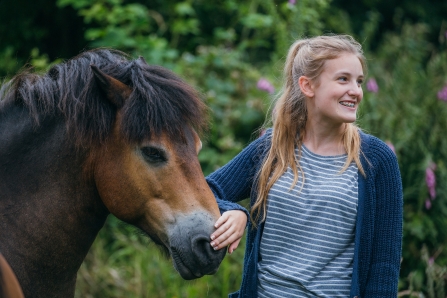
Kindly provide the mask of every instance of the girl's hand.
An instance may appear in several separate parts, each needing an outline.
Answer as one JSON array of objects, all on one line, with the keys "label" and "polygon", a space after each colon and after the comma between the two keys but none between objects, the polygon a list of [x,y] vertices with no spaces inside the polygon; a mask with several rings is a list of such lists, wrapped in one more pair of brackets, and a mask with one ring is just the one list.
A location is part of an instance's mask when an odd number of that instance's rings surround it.
[{"label": "girl's hand", "polygon": [[246,214],[242,211],[238,210],[231,210],[223,213],[221,217],[217,221],[214,226],[215,226],[216,230],[211,236],[211,243],[210,243],[214,250],[218,250],[229,245],[228,249],[228,253],[231,254],[238,246],[243,235],[247,222],[247,218]]}]

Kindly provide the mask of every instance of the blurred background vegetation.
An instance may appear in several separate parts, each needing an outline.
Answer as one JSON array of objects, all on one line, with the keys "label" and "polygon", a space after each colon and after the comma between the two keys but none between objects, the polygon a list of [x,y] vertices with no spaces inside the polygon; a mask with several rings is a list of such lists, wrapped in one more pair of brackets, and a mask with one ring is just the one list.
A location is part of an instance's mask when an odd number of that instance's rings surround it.
[{"label": "blurred background vegetation", "polygon": [[[404,228],[403,253],[399,287],[399,297],[446,297],[447,255],[447,0],[215,0],[176,0],[16,0],[0,2],[0,78],[5,81],[24,67],[32,66],[37,71],[44,71],[51,65],[72,57],[84,50],[96,47],[111,47],[125,51],[135,57],[142,55],[150,63],[164,66],[174,71],[201,91],[212,112],[211,128],[204,141],[204,147],[199,156],[205,175],[224,164],[255,138],[281,82],[281,72],[287,48],[296,38],[328,33],[346,33],[352,35],[363,44],[369,63],[369,70],[358,123],[363,129],[383,139],[395,150],[401,170],[404,188]],[[137,231],[110,216],[79,271],[76,297],[223,297],[240,287],[244,242],[233,255],[227,255],[217,274],[194,281],[185,281],[180,278],[169,261],[159,254],[155,246]]]}]

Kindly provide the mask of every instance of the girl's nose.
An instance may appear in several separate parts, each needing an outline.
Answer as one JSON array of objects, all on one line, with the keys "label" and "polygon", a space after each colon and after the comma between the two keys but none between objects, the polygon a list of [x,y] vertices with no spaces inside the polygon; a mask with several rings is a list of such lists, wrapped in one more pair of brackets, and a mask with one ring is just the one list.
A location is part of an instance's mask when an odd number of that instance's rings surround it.
[{"label": "girl's nose", "polygon": [[363,91],[361,85],[356,82],[352,84],[351,83],[348,93],[349,95],[355,97],[360,97],[363,93]]}]

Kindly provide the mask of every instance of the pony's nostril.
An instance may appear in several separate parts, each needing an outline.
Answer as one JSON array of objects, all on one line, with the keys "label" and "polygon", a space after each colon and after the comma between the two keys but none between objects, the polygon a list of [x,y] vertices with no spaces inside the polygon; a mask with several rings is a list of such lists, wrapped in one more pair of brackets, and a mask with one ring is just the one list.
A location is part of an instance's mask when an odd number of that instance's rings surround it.
[{"label": "pony's nostril", "polygon": [[212,251],[212,246],[211,248],[209,237],[204,236],[202,235],[198,235],[200,236],[193,237],[191,241],[192,249],[194,251],[202,251],[205,253]]},{"label": "pony's nostril", "polygon": [[210,241],[209,236],[205,236],[204,235],[200,236],[197,236],[192,239],[191,243],[192,247],[191,248],[199,262],[204,265],[207,264],[211,265],[221,261],[221,254],[223,253],[214,250],[210,244]]}]

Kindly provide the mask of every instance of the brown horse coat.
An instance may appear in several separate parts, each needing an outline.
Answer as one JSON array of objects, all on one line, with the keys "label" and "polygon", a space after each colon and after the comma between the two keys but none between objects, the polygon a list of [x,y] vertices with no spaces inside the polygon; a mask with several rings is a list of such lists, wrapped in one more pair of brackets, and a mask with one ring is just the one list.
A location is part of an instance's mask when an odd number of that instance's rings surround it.
[{"label": "brown horse coat", "polygon": [[0,253],[0,298],[23,298],[24,296],[16,277],[14,273],[2,255]]}]

